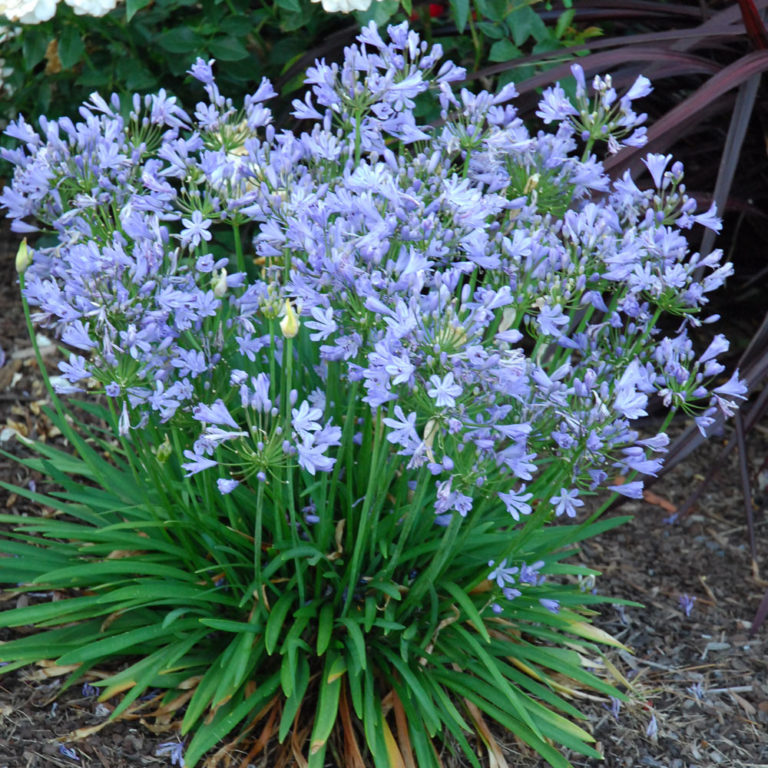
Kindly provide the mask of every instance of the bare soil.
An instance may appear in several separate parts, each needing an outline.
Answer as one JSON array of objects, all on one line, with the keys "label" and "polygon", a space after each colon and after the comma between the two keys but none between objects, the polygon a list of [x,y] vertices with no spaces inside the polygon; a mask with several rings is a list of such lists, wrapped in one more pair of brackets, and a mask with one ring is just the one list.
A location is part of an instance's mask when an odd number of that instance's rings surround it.
[{"label": "bare soil", "polygon": [[[598,591],[641,602],[643,608],[603,608],[595,623],[621,640],[633,653],[609,652],[606,673],[621,675],[634,699],[618,711],[606,700],[577,701],[605,759],[602,763],[569,755],[575,766],[686,768],[768,768],[768,658],[766,654],[766,626],[751,638],[748,629],[768,585],[750,557],[735,453],[689,516],[678,516],[675,510],[705,476],[724,438],[710,443],[662,479],[644,501],[625,504],[616,514],[634,514],[634,521],[582,547],[581,559],[603,573],[597,582]],[[171,765],[171,755],[155,754],[160,744],[176,740],[173,732],[155,732],[139,715],[101,728],[111,708],[79,687],[60,693],[61,678],[48,678],[43,667],[0,676],[0,768],[43,768],[74,765],[110,768]],[[40,410],[45,398],[24,326],[14,268],[15,239],[6,232],[0,233],[0,449],[19,456],[24,450],[13,434],[19,431],[34,438],[57,439]],[[748,436],[748,453],[755,488],[765,487],[764,464],[768,456],[768,429],[758,425]],[[511,768],[535,768],[543,764],[507,733],[495,734]],[[0,454],[0,480],[24,486],[43,480]],[[758,561],[768,573],[768,549],[762,497],[751,500],[757,516]],[[21,513],[32,511],[25,501],[0,488],[0,508]],[[235,749],[221,765],[270,767],[270,751],[251,764]],[[0,609],[14,606],[19,598],[0,591]],[[680,600],[696,598],[688,616]],[[46,348],[55,363],[54,345]],[[460,765],[446,756],[446,765]]]}]

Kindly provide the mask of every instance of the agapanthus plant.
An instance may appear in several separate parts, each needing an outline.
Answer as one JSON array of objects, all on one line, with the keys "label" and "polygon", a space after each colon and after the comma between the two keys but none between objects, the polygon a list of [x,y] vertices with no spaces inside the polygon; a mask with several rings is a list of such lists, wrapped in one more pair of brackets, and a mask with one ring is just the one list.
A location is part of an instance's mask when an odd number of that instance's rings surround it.
[{"label": "agapanthus plant", "polygon": [[[370,25],[338,65],[320,61],[308,70],[306,97],[293,103],[302,133],[277,130],[265,102],[275,93],[265,80],[240,109],[218,91],[211,62],[198,61],[191,71],[208,94],[191,115],[163,93],[124,104],[95,95],[81,109],[82,122],[41,120],[39,133],[21,119],[8,130],[20,145],[3,155],[15,165],[14,183],[0,197],[17,231],[42,232],[20,281],[36,322],[58,331],[71,353],[54,382],[59,423],[80,458],[40,445],[29,465],[49,473],[64,489],[47,496],[16,490],[61,512],[41,519],[5,516],[3,581],[20,591],[56,590],[59,599],[2,613],[0,626],[36,625],[46,631],[0,645],[5,671],[49,657],[76,680],[87,676],[109,700],[121,693],[113,718],[150,690],[159,688],[157,713],[177,717],[188,766],[231,732],[259,734],[254,750],[276,734],[284,755],[321,767],[329,744],[340,765],[440,765],[439,739],[477,765],[480,739],[500,759],[485,719],[495,720],[556,767],[569,765],[554,745],[597,756],[569,698],[588,688],[619,699],[624,695],[596,673],[598,642],[616,642],[590,624],[590,605],[606,600],[583,587],[597,572],[567,560],[576,543],[618,523],[598,518],[612,492],[640,497],[643,476],[658,472],[667,441],[664,433],[643,436],[632,426],[654,400],[693,415],[704,430],[716,409],[731,413],[744,390],[736,375],[722,383],[722,336],[698,357],[686,333],[731,266],[690,253],[682,230],[718,222],[686,196],[682,168],[667,156],[647,157],[654,187],[640,190],[628,175],[612,183],[597,153],[644,141],[644,128],[632,102],[651,89],[643,77],[623,96],[601,78],[588,87],[577,65],[575,102],[558,86],[544,93],[539,113],[548,129],[534,132],[515,115],[513,85],[495,95],[454,89],[464,73],[402,25],[389,28],[389,43]],[[79,393],[81,405],[113,427],[105,432],[67,415],[59,398]],[[430,98],[442,109],[438,126],[418,121]],[[663,313],[679,316],[677,331],[667,335],[656,325]]]}]

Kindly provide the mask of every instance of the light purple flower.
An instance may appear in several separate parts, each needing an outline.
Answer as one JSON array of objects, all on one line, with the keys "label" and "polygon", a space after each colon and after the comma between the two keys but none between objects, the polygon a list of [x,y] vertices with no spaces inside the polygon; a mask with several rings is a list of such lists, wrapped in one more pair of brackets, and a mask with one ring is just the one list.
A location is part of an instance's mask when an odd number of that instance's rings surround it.
[{"label": "light purple flower", "polygon": [[64,376],[71,384],[81,380],[89,377],[90,373],[86,367],[87,363],[84,357],[80,355],[70,355],[69,362],[65,361],[61,361],[58,367],[63,372]]},{"label": "light purple flower", "polygon": [[[62,333],[62,341],[81,350],[90,350],[97,346],[96,342],[90,337],[89,331],[85,324],[82,320],[78,319],[65,327]],[[2,364],[0,359],[0,365]]]},{"label": "light purple flower", "polygon": [[220,478],[216,481],[219,492],[223,495],[229,494],[239,485],[239,481],[233,479],[225,478]]},{"label": "light purple flower", "polygon": [[217,462],[204,456],[201,456],[190,450],[184,450],[184,455],[189,461],[181,464],[181,467],[186,470],[185,477],[189,477],[197,473],[213,467],[217,465]]},{"label": "light purple flower", "polygon": [[78,761],[80,759],[75,750],[63,744],[59,745],[59,753],[68,758]]},{"label": "light purple flower", "polygon": [[608,490],[632,499],[643,499],[643,489],[644,485],[642,481],[631,481],[631,482],[608,486]]},{"label": "light purple flower", "polygon": [[324,341],[332,334],[336,332],[338,326],[333,317],[334,312],[332,308],[312,307],[311,314],[314,319],[304,321],[304,325],[317,332],[310,334],[310,338],[314,341]]},{"label": "light purple flower", "polygon": [[652,713],[651,718],[647,727],[646,732],[646,736],[652,739],[656,738],[658,734],[658,724],[654,713]]},{"label": "light purple flower", "polygon": [[745,381],[739,378],[739,373],[737,369],[725,384],[717,387],[712,391],[722,397],[728,397],[742,399],[746,399],[746,394],[748,391]]},{"label": "light purple flower", "polygon": [[556,614],[560,612],[560,603],[556,600],[544,598],[540,598],[539,601],[540,604],[549,611]]},{"label": "light purple flower", "polygon": [[573,63],[570,68],[572,74],[576,81],[577,87],[576,93],[578,98],[586,94],[586,83],[584,71],[580,64],[577,63]]},{"label": "light purple flower", "polygon": [[414,442],[419,443],[419,437],[416,431],[416,423],[417,415],[415,412],[405,415],[400,405],[394,406],[394,414],[396,418],[385,417],[382,422],[391,429],[387,434],[387,440],[392,443],[398,444],[404,447],[411,446]]},{"label": "light purple flower", "polygon": [[223,401],[219,398],[210,405],[201,403],[195,406],[193,410],[193,418],[204,423],[230,426],[235,430],[239,430],[240,426],[231,415]]},{"label": "light purple flower", "polygon": [[539,571],[545,565],[544,561],[537,561],[531,564],[523,563],[520,568],[520,581],[534,586],[542,584],[545,580],[546,576],[540,574]]},{"label": "light purple flower", "polygon": [[209,230],[212,222],[203,218],[202,212],[198,210],[194,210],[189,219],[182,219],[183,228],[180,235],[182,247],[190,247],[195,248],[203,241],[210,241],[213,235]]},{"label": "light purple flower", "polygon": [[555,515],[559,517],[564,514],[572,518],[576,517],[576,508],[580,507],[584,505],[584,501],[578,498],[580,492],[576,489],[570,489],[562,488],[559,494],[550,498],[550,503],[555,505]]},{"label": "light purple flower", "polygon": [[684,593],[679,596],[678,600],[681,608],[685,614],[686,617],[689,617],[694,607],[697,598],[686,593]]},{"label": "light purple flower", "polygon": [[613,403],[613,407],[622,415],[628,419],[634,420],[647,415],[646,407],[648,400],[648,396],[643,393],[636,390],[633,386],[620,383],[617,389]]},{"label": "light purple flower", "polygon": [[638,76],[633,84],[627,92],[624,97],[630,101],[645,97],[653,91],[653,87],[647,77],[641,75]]},{"label": "light purple flower", "polygon": [[509,513],[515,521],[519,520],[520,515],[529,515],[532,511],[532,506],[526,502],[533,498],[533,493],[525,493],[526,485],[523,483],[519,491],[501,492],[498,493],[499,498],[503,501]]},{"label": "light purple flower", "polygon": [[309,436],[301,442],[296,444],[299,465],[314,477],[317,471],[328,472],[332,470],[336,460],[324,454],[328,446],[315,444]]},{"label": "light purple flower", "polygon": [[549,305],[545,305],[541,309],[537,318],[537,322],[542,334],[557,337],[562,336],[561,328],[568,325],[569,321],[568,316],[563,313],[561,306],[550,307]]},{"label": "light purple flower", "polygon": [[672,159],[672,155],[648,154],[643,160],[651,175],[654,183],[658,190],[663,188],[663,176],[667,166]]},{"label": "light purple flower", "polygon": [[429,382],[432,386],[427,389],[427,393],[435,400],[438,407],[455,407],[456,403],[455,398],[462,394],[462,388],[454,380],[454,376],[452,372],[448,372],[442,379],[437,375],[430,376]]},{"label": "light purple flower", "polygon": [[562,87],[558,83],[554,86],[548,87],[543,93],[536,114],[545,124],[549,124],[553,122],[561,122],[569,116],[578,116],[579,112],[571,103],[568,99]]},{"label": "light purple flower", "polygon": [[303,439],[312,439],[311,433],[320,430],[321,426],[318,420],[322,417],[322,411],[318,408],[313,408],[307,401],[303,401],[298,409],[292,409],[292,424],[298,435]]},{"label": "light purple flower", "polygon": [[240,430],[226,430],[219,427],[210,425],[200,434],[199,443],[204,449],[206,453],[211,452],[217,447],[225,442],[248,436],[247,432]]},{"label": "light purple flower", "polygon": [[171,765],[177,766],[180,768],[184,768],[185,764],[183,755],[184,747],[184,743],[182,742],[170,741],[172,742],[165,742],[158,745],[155,751],[155,755],[160,756],[170,756],[171,760]]},{"label": "light purple flower", "polygon": [[[501,589],[509,585],[513,585],[515,581],[514,575],[519,571],[518,567],[508,566],[506,557],[490,572],[488,579],[495,582]],[[488,565],[492,568],[495,564],[494,561],[489,561]]]}]

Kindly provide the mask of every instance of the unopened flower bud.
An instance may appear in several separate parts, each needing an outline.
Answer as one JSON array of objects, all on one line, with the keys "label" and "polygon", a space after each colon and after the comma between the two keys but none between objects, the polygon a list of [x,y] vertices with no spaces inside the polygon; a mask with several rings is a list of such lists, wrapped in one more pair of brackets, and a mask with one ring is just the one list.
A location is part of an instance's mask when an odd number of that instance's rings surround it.
[{"label": "unopened flower bud", "polygon": [[280,323],[280,327],[284,337],[289,338],[294,338],[298,333],[299,327],[300,325],[298,317],[293,309],[289,300],[285,300],[285,314]]},{"label": "unopened flower bud", "polygon": [[23,274],[32,262],[33,258],[32,253],[29,251],[26,238],[24,238],[21,243],[17,252],[15,264],[16,265],[16,269],[19,274]]},{"label": "unopened flower bud", "polygon": [[534,172],[528,179],[524,188],[524,194],[529,194],[533,191],[537,189],[540,181],[540,174]]},{"label": "unopened flower bud", "polygon": [[173,452],[173,449],[167,434],[166,435],[163,442],[156,448],[156,457],[159,463],[164,464],[169,459]]},{"label": "unopened flower bud", "polygon": [[221,270],[212,281],[212,289],[214,294],[217,298],[221,298],[226,294],[227,288],[227,270],[222,268]]},{"label": "unopened flower bud", "polygon": [[425,426],[423,442],[426,454],[430,461],[434,462],[435,460],[432,448],[434,441],[439,429],[439,422],[434,418],[429,420]]}]

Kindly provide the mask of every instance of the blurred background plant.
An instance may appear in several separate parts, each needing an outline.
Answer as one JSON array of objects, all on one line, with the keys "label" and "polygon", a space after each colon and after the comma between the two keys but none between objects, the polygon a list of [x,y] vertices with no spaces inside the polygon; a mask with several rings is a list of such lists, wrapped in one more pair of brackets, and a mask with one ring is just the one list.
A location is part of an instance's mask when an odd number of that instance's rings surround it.
[{"label": "blurred background plant", "polygon": [[[768,317],[765,302],[767,270],[763,250],[768,227],[768,165],[766,161],[766,98],[763,74],[768,68],[768,31],[765,24],[767,0],[739,0],[735,2],[674,3],[656,2],[578,2],[573,18],[574,25],[597,24],[604,32],[602,38],[559,51],[564,60],[577,56],[587,75],[609,71],[617,88],[624,87],[642,72],[658,86],[646,104],[650,116],[649,141],[642,153],[627,147],[605,163],[614,179],[629,171],[642,187],[650,182],[640,158],[645,151],[671,152],[685,164],[688,193],[701,203],[715,202],[724,224],[716,243],[735,265],[735,274],[712,308],[723,317],[722,328],[733,341],[730,367],[740,369],[755,398],[736,415],[722,452],[699,489],[678,510],[681,516],[691,512],[707,484],[715,477],[728,453],[739,449],[740,475],[754,575],[759,576],[758,555],[754,526],[755,510],[761,507],[759,492],[753,492],[756,477],[764,467],[750,468],[745,448],[745,433],[759,423],[768,408],[768,390],[764,386],[768,368]],[[483,82],[497,76],[516,79],[522,98],[519,104],[522,114],[532,114],[540,88],[567,75],[569,65],[565,61],[534,77],[520,78],[513,74],[530,64],[553,59],[548,53],[534,55],[477,69],[473,77]],[[693,424],[672,444],[663,472],[670,471],[702,443],[704,438]],[[715,232],[708,232],[691,244],[706,255],[715,245]],[[768,615],[768,592],[751,627],[754,633]],[[704,325],[693,339],[703,346],[711,341],[712,332]],[[712,429],[723,429],[722,419]]]}]

